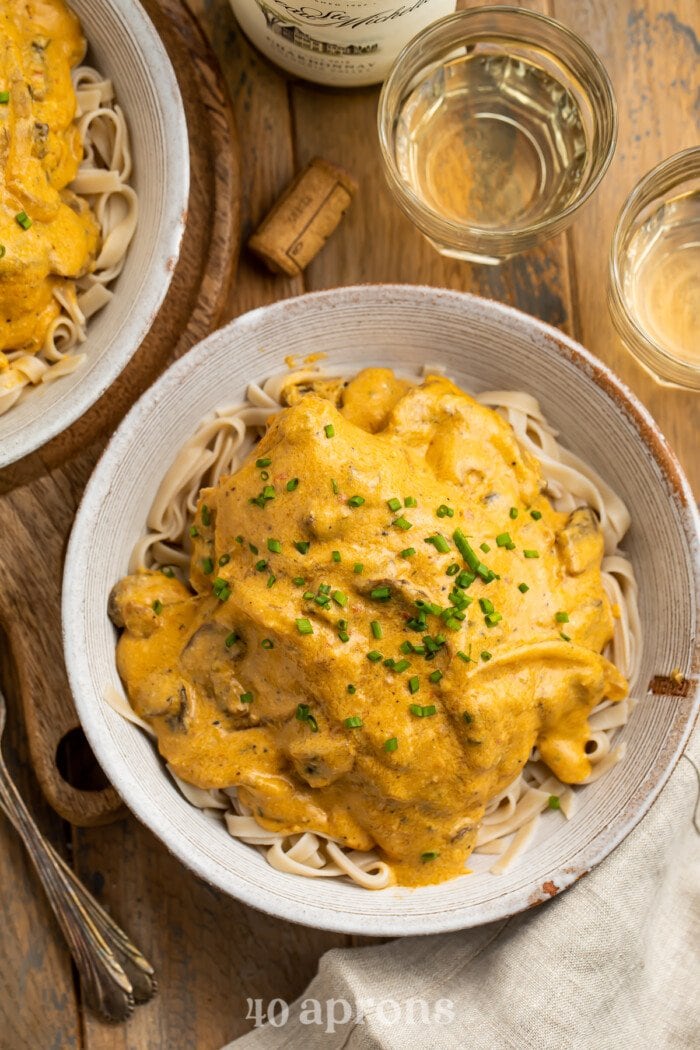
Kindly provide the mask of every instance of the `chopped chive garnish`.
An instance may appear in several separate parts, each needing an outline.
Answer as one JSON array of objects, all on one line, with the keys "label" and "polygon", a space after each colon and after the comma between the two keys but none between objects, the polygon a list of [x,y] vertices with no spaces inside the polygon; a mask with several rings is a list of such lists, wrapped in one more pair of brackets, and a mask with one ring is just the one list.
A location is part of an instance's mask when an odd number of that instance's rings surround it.
[{"label": "chopped chive garnish", "polygon": [[441,680],[443,676],[443,672],[439,670],[435,670],[428,676],[431,683],[437,683]]},{"label": "chopped chive garnish", "polygon": [[259,559],[255,564],[255,569],[260,572],[262,572],[266,570],[268,566],[267,560],[263,559]]},{"label": "chopped chive garnish", "polygon": [[474,717],[469,713],[464,711],[463,716],[463,720],[464,720],[466,724],[472,724],[474,720]]},{"label": "chopped chive garnish", "polygon": [[303,577],[295,577],[292,581],[294,585],[299,586],[303,586],[306,582],[305,578]]},{"label": "chopped chive garnish", "polygon": [[335,434],[335,429],[333,424],[328,424],[324,426],[324,431],[326,438],[332,438]]},{"label": "chopped chive garnish", "polygon": [[455,576],[459,573],[460,569],[458,563],[451,563],[448,567],[446,571],[446,575],[450,577]]},{"label": "chopped chive garnish", "polygon": [[218,577],[213,581],[212,590],[216,597],[222,602],[228,601],[231,592],[230,587],[224,579]]},{"label": "chopped chive garnish", "polygon": [[386,501],[388,508],[393,512],[400,510],[401,506],[401,501],[397,498],[392,498]]},{"label": "chopped chive garnish", "polygon": [[298,632],[303,635],[308,635],[313,634],[313,628],[311,623],[308,618],[296,618],[296,624]]},{"label": "chopped chive garnish", "polygon": [[392,752],[397,750],[398,746],[398,741],[397,737],[393,737],[386,740],[384,744],[384,750],[388,752]]},{"label": "chopped chive garnish", "polygon": [[296,490],[299,484],[299,477],[294,477],[287,481],[285,488],[289,492]]},{"label": "chopped chive garnish", "polygon": [[493,612],[485,615],[485,621],[488,626],[494,626],[498,624],[502,619],[502,614],[497,612]]},{"label": "chopped chive garnish", "polygon": [[315,596],[313,591],[308,590],[304,592],[303,596],[304,600],[313,600]]},{"label": "chopped chive garnish", "polygon": [[419,676],[412,676],[408,682],[408,686],[410,694],[414,694],[419,691],[420,685]]},{"label": "chopped chive garnish", "polygon": [[472,570],[476,571],[477,567],[480,563],[479,558],[471,547],[461,529],[456,529],[453,534],[453,539],[457,548],[464,559]]},{"label": "chopped chive garnish", "polygon": [[214,565],[213,560],[209,557],[205,557],[207,558],[202,559],[202,569],[205,575],[208,575],[212,573],[214,569]]},{"label": "chopped chive garnish", "polygon": [[560,810],[560,800],[558,796],[554,795],[550,795],[547,804],[549,809],[556,810]]},{"label": "chopped chive garnish", "polygon": [[261,647],[266,650],[270,650],[274,648],[274,641],[269,638],[264,638],[261,642]]},{"label": "chopped chive garnish", "polygon": [[361,563],[355,563],[353,567],[353,570],[354,574],[362,574],[363,570],[363,564]]},{"label": "chopped chive garnish", "polygon": [[391,670],[394,670],[396,662],[393,658],[388,658],[383,660],[383,666],[384,666]]},{"label": "chopped chive garnish", "polygon": [[480,653],[480,656],[482,660],[482,661],[487,662],[492,658],[492,655],[489,651],[485,650]]},{"label": "chopped chive garnish", "polygon": [[161,569],[162,574],[168,578],[174,578],[175,574],[174,570],[171,566],[166,566]]},{"label": "chopped chive garnish", "polygon": [[259,551],[258,547],[251,543],[248,544],[250,552],[256,555],[260,552]]},{"label": "chopped chive garnish", "polygon": [[409,530],[414,526],[403,516],[401,516],[392,522],[393,526],[403,531],[407,531]]},{"label": "chopped chive garnish", "polygon": [[277,578],[274,574],[270,574],[267,580],[266,585],[268,589],[272,587],[275,583]]},{"label": "chopped chive garnish", "polygon": [[318,731],[318,725],[315,717],[311,715],[309,705],[305,704],[299,704],[296,713],[296,719],[307,724],[313,733]]},{"label": "chopped chive garnish", "polygon": [[488,543],[484,542],[484,543],[480,544],[480,548],[484,553],[488,553],[491,549]]},{"label": "chopped chive garnish", "polygon": [[445,504],[440,504],[436,509],[436,514],[438,518],[450,517],[450,518],[454,516],[454,509],[450,507]]},{"label": "chopped chive garnish", "polygon": [[25,211],[21,211],[15,215],[15,219],[19,226],[23,228],[24,230],[28,230],[32,225],[32,220],[28,216]]},{"label": "chopped chive garnish", "polygon": [[571,642],[571,637],[564,633],[565,632],[560,632],[560,636],[563,641],[567,642]]},{"label": "chopped chive garnish", "polygon": [[518,585],[518,590],[523,594],[528,592],[529,590],[529,586],[525,583],[523,582]]},{"label": "chopped chive garnish", "polygon": [[435,851],[426,851],[421,854],[421,860],[425,862],[431,861],[439,857],[439,852]]},{"label": "chopped chive garnish", "polygon": [[348,642],[350,637],[347,631],[343,629],[340,629],[338,635],[339,639],[344,643]]},{"label": "chopped chive garnish", "polygon": [[229,563],[231,559],[231,555],[225,552],[218,560],[219,566],[224,566]]},{"label": "chopped chive garnish", "polygon": [[373,588],[370,593],[370,597],[375,600],[386,601],[391,597],[391,592],[389,586],[378,586],[380,587]]},{"label": "chopped chive garnish", "polygon": [[242,545],[244,542],[244,537],[241,535],[235,536],[235,540],[238,544]]},{"label": "chopped chive garnish", "polygon": [[414,547],[406,548],[400,552],[400,556],[405,559],[407,559],[415,555],[416,551]]},{"label": "chopped chive garnish", "polygon": [[370,662],[375,663],[380,662],[383,658],[383,654],[376,650],[373,650],[367,653],[367,658]]},{"label": "chopped chive garnish", "polygon": [[480,598],[479,602],[482,612],[486,614],[494,612],[494,608],[493,604],[490,600],[485,598]]},{"label": "chopped chive garnish", "polygon": [[152,604],[152,608],[156,615],[161,615],[163,608],[163,603],[159,599],[155,599]]},{"label": "chopped chive garnish", "polygon": [[294,547],[300,554],[305,555],[307,554],[311,544],[307,541],[296,541],[292,543]]},{"label": "chopped chive garnish", "polygon": [[535,559],[539,558],[539,552],[536,550],[523,550],[523,554],[526,559]]},{"label": "chopped chive garnish", "polygon": [[268,480],[270,475],[267,471],[262,471],[260,476],[263,481],[267,481]]},{"label": "chopped chive garnish", "polygon": [[411,704],[408,709],[417,717],[430,717],[436,714],[437,709],[435,705],[429,705],[423,706],[416,704]]},{"label": "chopped chive garnish", "polygon": [[564,611],[560,611],[555,614],[555,620],[560,623],[565,623],[569,622],[569,615]]},{"label": "chopped chive garnish", "polygon": [[211,513],[209,508],[206,504],[202,506],[201,516],[203,525],[207,528],[211,523]]},{"label": "chopped chive garnish", "polygon": [[345,607],[348,603],[348,596],[343,592],[339,590],[334,590],[332,593],[332,598],[338,606]]},{"label": "chopped chive garnish", "polygon": [[356,508],[362,506],[365,502],[365,498],[360,495],[354,495],[349,498],[347,502],[349,507]]},{"label": "chopped chive garnish", "polygon": [[538,510],[531,510],[530,515],[533,519],[537,521],[541,519],[542,517],[542,513]]},{"label": "chopped chive garnish", "polygon": [[406,640],[399,647],[400,651],[406,654],[413,652],[414,650],[413,644],[410,641]]},{"label": "chopped chive garnish", "polygon": [[456,579],[455,585],[463,589],[467,589],[473,583],[476,578],[474,574],[463,570]]},{"label": "chopped chive garnish", "polygon": [[363,723],[361,716],[352,716],[344,719],[344,723],[347,728],[358,728],[362,727]]},{"label": "chopped chive garnish", "polygon": [[335,550],[333,550],[331,555],[332,559],[333,562],[338,563],[341,561],[341,555],[339,551]]},{"label": "chopped chive garnish", "polygon": [[315,596],[314,600],[319,606],[324,607],[330,604],[330,597],[327,595],[322,593]]},{"label": "chopped chive garnish", "polygon": [[252,703],[254,699],[254,696],[252,692],[249,691],[242,694],[239,699],[241,703],[248,704]]},{"label": "chopped chive garnish", "polygon": [[437,533],[425,539],[425,542],[434,546],[439,553],[449,553],[450,549],[449,543],[442,534]]},{"label": "chopped chive garnish", "polygon": [[225,647],[230,648],[239,640],[239,636],[235,632],[231,632],[225,639]]},{"label": "chopped chive garnish", "polygon": [[342,630],[348,629],[347,628],[348,624],[346,619],[339,619],[337,623],[338,628]]},{"label": "chopped chive garnish", "polygon": [[5,104],[9,103],[10,98],[10,94],[9,90],[4,90],[0,92],[0,104]]},{"label": "chopped chive garnish", "polygon": [[408,496],[404,498],[404,506],[408,508],[412,508],[417,507],[417,501],[413,496]]},{"label": "chopped chive garnish", "polygon": [[275,498],[275,487],[271,485],[265,485],[262,491],[262,495],[265,500],[269,500]]},{"label": "chopped chive garnish", "polygon": [[193,538],[198,536],[199,532],[196,526],[192,525],[189,530],[189,535]]},{"label": "chopped chive garnish", "polygon": [[355,694],[356,692],[356,688],[354,684],[348,684],[347,687],[347,692],[350,694]]},{"label": "chopped chive garnish", "polygon": [[269,457],[264,457],[266,458],[261,458],[256,460],[256,467],[260,468],[264,468],[270,466],[273,460]]},{"label": "chopped chive garnish", "polygon": [[380,640],[383,636],[383,631],[381,625],[379,621],[373,620],[370,624],[371,629],[373,637]]},{"label": "chopped chive garnish", "polygon": [[396,662],[395,662],[392,669],[397,673],[402,673],[407,670],[412,666],[409,661],[405,659],[402,659]]},{"label": "chopped chive garnish", "polygon": [[511,507],[509,511],[509,516],[511,520],[513,520],[517,519],[518,515],[518,509],[515,507]]},{"label": "chopped chive garnish", "polygon": [[500,534],[496,538],[496,542],[497,546],[502,547],[507,547],[512,541],[509,532],[505,532]]},{"label": "chopped chive garnish", "polygon": [[276,539],[267,539],[267,548],[269,552],[276,553],[281,553],[281,542]]}]

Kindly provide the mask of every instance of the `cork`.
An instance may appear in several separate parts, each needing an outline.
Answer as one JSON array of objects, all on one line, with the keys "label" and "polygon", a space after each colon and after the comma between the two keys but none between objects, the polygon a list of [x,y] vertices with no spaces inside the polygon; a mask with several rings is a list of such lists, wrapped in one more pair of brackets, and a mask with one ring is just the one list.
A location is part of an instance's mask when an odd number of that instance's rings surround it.
[{"label": "cork", "polygon": [[345,170],[319,157],[315,157],[295,178],[275,204],[248,242],[249,248],[262,259],[273,273],[283,273],[293,277],[299,275],[318,253],[340,222],[357,189],[357,183]]}]

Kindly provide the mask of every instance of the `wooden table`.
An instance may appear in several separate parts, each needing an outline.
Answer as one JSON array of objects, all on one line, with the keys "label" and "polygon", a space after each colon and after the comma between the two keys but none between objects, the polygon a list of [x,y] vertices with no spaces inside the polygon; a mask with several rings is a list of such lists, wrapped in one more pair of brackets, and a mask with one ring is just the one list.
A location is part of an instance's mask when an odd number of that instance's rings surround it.
[{"label": "wooden table", "polygon": [[[618,372],[656,417],[697,489],[700,477],[697,449],[700,398],[657,386],[624,350],[611,326],[605,299],[607,253],[614,217],[635,181],[662,158],[700,141],[700,8],[696,0],[616,0],[532,0],[522,5],[553,15],[578,31],[600,54],[614,82],[621,117],[616,157],[592,203],[567,234],[499,268],[479,267],[441,259],[421,238],[389,198],[381,173],[375,131],[376,90],[339,93],[287,81],[250,48],[235,24],[225,0],[191,0],[219,56],[236,110],[243,157],[243,229],[244,239],[295,171],[317,153],[348,167],[360,180],[360,191],[340,230],[302,278],[290,280],[268,276],[245,254],[229,298],[229,317],[292,294],[350,283],[397,281],[464,289],[513,304],[569,332]],[[103,829],[68,829],[45,805],[28,766],[11,667],[4,661],[3,683],[11,704],[6,749],[10,766],[47,835],[72,861],[79,874],[133,936],[157,968],[161,994],[122,1028],[110,1028],[84,1012],[69,958],[16,836],[3,821],[0,827],[0,1050],[84,1047],[94,1050],[213,1050],[252,1027],[246,1016],[246,997],[293,999],[311,978],[322,953],[357,939],[309,930],[270,918],[220,895],[194,878],[133,817]]]}]

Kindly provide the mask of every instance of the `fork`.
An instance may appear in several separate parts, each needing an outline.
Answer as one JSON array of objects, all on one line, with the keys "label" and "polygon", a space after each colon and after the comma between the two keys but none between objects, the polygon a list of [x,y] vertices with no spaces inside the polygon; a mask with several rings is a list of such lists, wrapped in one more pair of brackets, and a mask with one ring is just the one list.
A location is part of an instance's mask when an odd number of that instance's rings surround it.
[{"label": "fork", "polygon": [[[90,894],[50,844],[43,838],[9,774],[0,749],[0,806],[22,839],[64,935],[82,980],[88,1003],[108,1021],[119,1022],[128,1020],[137,1003],[145,1003],[155,995],[157,988],[152,967],[119,927]],[[0,740],[4,731],[6,720],[6,701],[0,689]]]}]

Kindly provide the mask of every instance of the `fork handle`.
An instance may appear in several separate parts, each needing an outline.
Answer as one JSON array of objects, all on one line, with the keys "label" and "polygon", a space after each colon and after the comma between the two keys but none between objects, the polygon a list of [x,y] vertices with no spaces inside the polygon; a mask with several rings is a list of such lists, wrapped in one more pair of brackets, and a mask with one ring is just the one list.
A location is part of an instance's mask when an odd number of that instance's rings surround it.
[{"label": "fork handle", "polygon": [[153,969],[116,923],[104,910],[40,833],[16,787],[4,767],[0,766],[0,806],[23,840],[36,871],[44,887],[50,904],[67,942],[85,987],[86,997],[94,1008],[110,1021],[126,1021],[132,1012],[136,1002],[147,1002],[157,992]]}]

